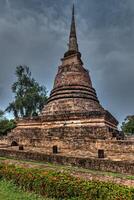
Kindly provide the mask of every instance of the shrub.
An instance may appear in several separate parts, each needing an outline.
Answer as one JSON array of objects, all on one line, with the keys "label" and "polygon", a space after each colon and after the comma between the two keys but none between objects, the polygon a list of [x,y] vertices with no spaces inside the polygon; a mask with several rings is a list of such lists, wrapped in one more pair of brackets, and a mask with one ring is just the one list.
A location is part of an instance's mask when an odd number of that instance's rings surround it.
[{"label": "shrub", "polygon": [[66,173],[55,172],[55,171],[47,169],[35,169],[31,168],[17,167],[13,165],[1,164],[0,167],[0,176],[1,178],[5,178],[7,180],[12,180],[16,185],[20,186],[24,189],[29,191],[33,191],[46,197],[51,197],[59,199],[81,200],[134,200],[134,188],[130,188],[128,187],[115,184],[96,181],[86,181],[79,179],[81,178],[76,178]]}]

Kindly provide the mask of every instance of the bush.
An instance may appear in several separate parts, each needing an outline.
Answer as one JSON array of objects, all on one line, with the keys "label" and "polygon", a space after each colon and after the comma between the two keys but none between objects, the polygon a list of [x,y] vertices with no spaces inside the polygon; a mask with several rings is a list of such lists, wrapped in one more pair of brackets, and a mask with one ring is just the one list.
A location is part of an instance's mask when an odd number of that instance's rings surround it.
[{"label": "bush", "polygon": [[24,189],[29,191],[33,191],[46,197],[51,197],[59,199],[81,200],[134,200],[134,188],[129,188],[125,186],[121,186],[116,184],[111,183],[107,183],[96,181],[86,181],[79,179],[81,178],[76,178],[66,173],[55,172],[55,171],[47,169],[44,170],[40,169],[34,169],[21,167],[17,167],[13,165],[0,164],[0,176],[1,178],[5,178],[7,180],[12,180],[16,185],[20,186]]},{"label": "bush", "polygon": [[9,132],[16,127],[16,124],[14,120],[9,120],[5,118],[4,119],[0,119],[0,136],[8,135],[6,134]]}]

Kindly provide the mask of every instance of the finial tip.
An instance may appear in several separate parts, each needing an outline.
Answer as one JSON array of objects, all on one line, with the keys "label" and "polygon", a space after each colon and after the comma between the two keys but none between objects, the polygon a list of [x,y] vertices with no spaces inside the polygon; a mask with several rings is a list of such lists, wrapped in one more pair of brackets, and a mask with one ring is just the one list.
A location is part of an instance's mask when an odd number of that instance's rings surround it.
[{"label": "finial tip", "polygon": [[72,14],[74,17],[74,2],[73,5],[72,10]]}]

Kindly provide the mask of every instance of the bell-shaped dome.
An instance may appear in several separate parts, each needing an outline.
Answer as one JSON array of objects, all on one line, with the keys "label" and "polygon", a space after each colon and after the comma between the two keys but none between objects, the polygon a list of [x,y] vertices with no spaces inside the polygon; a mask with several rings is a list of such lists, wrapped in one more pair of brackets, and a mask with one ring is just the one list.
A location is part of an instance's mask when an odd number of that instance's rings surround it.
[{"label": "bell-shaped dome", "polygon": [[42,110],[42,115],[63,115],[66,113],[82,113],[94,111],[100,112],[98,111],[104,112],[104,110],[101,105],[100,105],[97,97],[96,92],[92,85],[91,79],[88,71],[83,67],[83,63],[81,59],[81,54],[79,51],[77,40],[76,31],[74,12],[74,7],[73,5],[72,18],[71,27],[70,32],[68,50],[64,55],[61,66],[59,66],[57,75],[56,75],[53,88],[50,94],[50,96],[48,100],[47,105],[45,105],[43,111]]}]

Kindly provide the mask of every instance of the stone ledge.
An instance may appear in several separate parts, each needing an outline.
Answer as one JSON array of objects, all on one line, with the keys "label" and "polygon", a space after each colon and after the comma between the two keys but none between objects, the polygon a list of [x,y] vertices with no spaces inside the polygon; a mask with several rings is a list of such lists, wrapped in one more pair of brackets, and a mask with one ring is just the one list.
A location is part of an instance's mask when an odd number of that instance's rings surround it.
[{"label": "stone ledge", "polygon": [[94,159],[88,158],[74,157],[61,155],[47,154],[35,152],[20,151],[4,149],[0,149],[0,156],[7,157],[24,160],[31,160],[48,162],[53,163],[66,165],[71,164],[69,165],[81,167],[89,169],[104,171],[116,172],[120,173],[124,173],[134,175],[134,162],[116,161],[101,159]]}]

